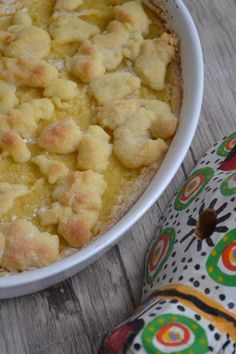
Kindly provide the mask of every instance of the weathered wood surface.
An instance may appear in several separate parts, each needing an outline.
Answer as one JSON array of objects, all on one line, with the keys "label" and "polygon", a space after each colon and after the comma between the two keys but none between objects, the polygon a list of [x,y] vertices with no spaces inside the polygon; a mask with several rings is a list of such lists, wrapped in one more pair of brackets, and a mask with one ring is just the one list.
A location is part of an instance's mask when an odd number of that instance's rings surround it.
[{"label": "weathered wood surface", "polygon": [[204,0],[198,1],[184,0],[191,12],[199,31],[204,52],[205,64],[205,92],[201,120],[190,150],[181,168],[170,185],[160,199],[146,215],[129,231],[118,245],[91,266],[79,274],[59,285],[31,296],[10,300],[0,301],[0,324],[1,328],[0,349],[0,354],[68,354],[73,353],[86,354],[95,353],[105,332],[126,318],[131,312],[134,306],[138,304],[140,298],[142,283],[144,257],[149,243],[152,238],[160,217],[169,201],[180,185],[186,175],[207,148],[219,138],[235,129],[236,124],[236,23],[235,19],[236,9],[236,0]]}]

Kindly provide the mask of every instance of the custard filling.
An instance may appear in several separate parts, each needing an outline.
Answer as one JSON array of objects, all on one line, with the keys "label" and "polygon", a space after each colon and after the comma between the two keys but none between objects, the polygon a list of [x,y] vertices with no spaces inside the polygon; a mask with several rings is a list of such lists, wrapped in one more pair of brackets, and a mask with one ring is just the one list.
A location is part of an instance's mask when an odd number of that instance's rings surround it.
[{"label": "custard filling", "polygon": [[9,271],[21,271],[34,267],[41,267],[56,261],[69,249],[82,247],[121,216],[142,192],[155,173],[166,152],[177,127],[177,122],[181,107],[182,91],[181,71],[178,39],[173,33],[169,33],[161,19],[137,1],[103,0],[23,0],[0,4],[0,202],[0,260],[2,268]]}]

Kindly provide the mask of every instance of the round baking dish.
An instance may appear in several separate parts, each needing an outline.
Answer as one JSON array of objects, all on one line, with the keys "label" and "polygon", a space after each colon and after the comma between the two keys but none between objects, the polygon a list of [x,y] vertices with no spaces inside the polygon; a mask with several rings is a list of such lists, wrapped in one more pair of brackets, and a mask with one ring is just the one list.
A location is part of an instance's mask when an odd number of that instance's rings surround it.
[{"label": "round baking dish", "polygon": [[181,45],[181,51],[182,71],[184,86],[184,94],[179,126],[170,148],[159,170],[154,178],[139,200],[136,203],[113,227],[102,235],[96,238],[88,245],[74,254],[68,257],[42,269],[29,271],[19,274],[6,276],[0,279],[0,299],[9,298],[24,295],[38,291],[55,284],[73,275],[90,264],[110,249],[139,218],[149,209],[162,193],[176,173],[188,150],[194,135],[198,122],[201,108],[203,91],[203,60],[201,47],[198,34],[192,18],[182,0],[144,0],[145,4],[154,10],[158,6],[164,7],[167,11],[168,15],[168,26],[174,30],[179,36]]}]

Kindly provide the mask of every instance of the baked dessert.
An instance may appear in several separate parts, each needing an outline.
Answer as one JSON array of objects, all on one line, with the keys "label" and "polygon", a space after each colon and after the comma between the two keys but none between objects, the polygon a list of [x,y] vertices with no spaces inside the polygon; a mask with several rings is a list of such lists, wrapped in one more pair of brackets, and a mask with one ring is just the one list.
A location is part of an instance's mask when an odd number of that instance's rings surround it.
[{"label": "baked dessert", "polygon": [[0,5],[0,211],[0,266],[4,275],[6,271],[15,272],[46,266],[86,245],[91,239],[108,229],[126,212],[142,193],[158,169],[176,131],[181,106],[182,92],[181,70],[178,39],[175,34],[167,30],[161,18],[155,15],[138,1],[106,0],[31,0],[16,0],[9,3],[3,1]]}]

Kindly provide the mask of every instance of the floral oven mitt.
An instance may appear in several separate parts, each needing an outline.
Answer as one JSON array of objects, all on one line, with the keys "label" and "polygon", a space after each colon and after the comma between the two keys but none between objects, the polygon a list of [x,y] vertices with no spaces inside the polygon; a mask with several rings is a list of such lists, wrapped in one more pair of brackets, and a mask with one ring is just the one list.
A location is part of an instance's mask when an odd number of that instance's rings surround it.
[{"label": "floral oven mitt", "polygon": [[215,145],[204,155],[170,204],[165,213],[160,230],[150,246],[146,259],[145,279],[143,289],[143,302],[133,317],[107,335],[102,342],[99,354],[144,354],[171,354],[236,353],[236,132]]}]

